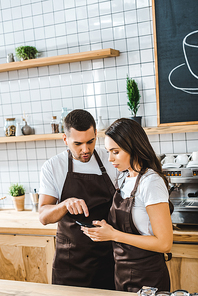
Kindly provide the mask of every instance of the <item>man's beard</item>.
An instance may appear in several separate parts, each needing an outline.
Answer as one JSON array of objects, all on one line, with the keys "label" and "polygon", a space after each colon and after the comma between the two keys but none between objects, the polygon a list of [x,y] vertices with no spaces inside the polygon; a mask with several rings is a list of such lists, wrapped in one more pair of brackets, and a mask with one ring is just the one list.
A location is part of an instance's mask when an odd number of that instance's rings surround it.
[{"label": "man's beard", "polygon": [[[73,158],[80,161],[85,163],[90,161],[91,156],[92,156],[91,152],[84,154],[80,154],[77,158],[74,154],[73,157]],[[83,155],[86,156],[88,157],[86,158],[84,158]]]}]

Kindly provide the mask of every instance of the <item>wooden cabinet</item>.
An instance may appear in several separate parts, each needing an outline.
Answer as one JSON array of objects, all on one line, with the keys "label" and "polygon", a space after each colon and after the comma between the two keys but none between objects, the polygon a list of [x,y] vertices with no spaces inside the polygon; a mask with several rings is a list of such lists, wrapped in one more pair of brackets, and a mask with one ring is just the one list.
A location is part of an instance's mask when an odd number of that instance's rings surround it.
[{"label": "wooden cabinet", "polygon": [[181,232],[179,237],[179,231],[174,235],[174,239],[176,238],[179,240],[174,243],[171,251],[173,257],[167,264],[169,270],[171,282],[171,292],[178,289],[182,289],[186,290],[190,293],[198,292],[198,276],[197,278],[198,270],[198,243],[197,245],[198,232],[194,232],[185,231]]},{"label": "wooden cabinet", "polygon": [[38,213],[27,211],[16,212],[15,210],[0,210],[0,279],[42,283],[51,283],[52,265],[55,248],[55,237],[57,225],[53,224],[44,226],[39,222]]},{"label": "wooden cabinet", "polygon": [[32,282],[41,283],[51,283],[52,262],[55,248],[54,237],[47,237],[16,235],[0,235],[0,279]]}]

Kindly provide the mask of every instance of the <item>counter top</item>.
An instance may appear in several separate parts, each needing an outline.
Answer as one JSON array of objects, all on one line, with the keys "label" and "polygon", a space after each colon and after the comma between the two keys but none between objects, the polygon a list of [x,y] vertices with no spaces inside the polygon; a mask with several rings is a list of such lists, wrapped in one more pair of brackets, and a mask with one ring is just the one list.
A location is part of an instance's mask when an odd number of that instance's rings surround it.
[{"label": "counter top", "polygon": [[[0,212],[0,234],[21,234],[44,235],[51,235],[56,236],[57,223],[54,224],[44,225],[41,224],[38,218],[38,212],[33,212],[28,210],[22,211],[17,212],[16,210],[5,210],[1,209]],[[173,236],[174,241],[182,242],[198,242],[198,226],[186,226],[182,225],[178,227],[174,227]]]},{"label": "counter top", "polygon": [[53,224],[45,225],[45,226],[39,221],[38,216],[38,212],[33,212],[29,210],[22,211],[10,210],[5,210],[1,209],[0,212],[0,234],[20,234],[25,235],[23,234],[40,235],[51,235],[55,236],[56,235],[57,223]]},{"label": "counter top", "polygon": [[198,226],[182,225],[178,225],[180,226],[174,227],[173,234],[173,238],[174,242],[196,242],[197,244],[198,240]]},{"label": "counter top", "polygon": [[[20,296],[24,295],[29,296],[46,296],[44,295],[51,296],[106,296],[127,296],[129,292],[112,291],[108,290],[96,289],[76,287],[66,286],[55,285],[45,284],[31,283],[16,281],[0,280],[0,295],[7,296]],[[134,296],[138,294],[134,293],[130,293],[130,295]]]}]

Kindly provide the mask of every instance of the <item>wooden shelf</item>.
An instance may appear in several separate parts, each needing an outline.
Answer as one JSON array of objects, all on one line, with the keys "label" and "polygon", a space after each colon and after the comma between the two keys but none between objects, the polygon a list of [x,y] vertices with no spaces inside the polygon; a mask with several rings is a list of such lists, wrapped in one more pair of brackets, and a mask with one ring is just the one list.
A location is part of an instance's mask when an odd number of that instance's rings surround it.
[{"label": "wooden shelf", "polygon": [[109,49],[105,49],[90,51],[77,53],[64,55],[50,57],[40,58],[28,60],[23,61],[0,64],[0,72],[12,71],[30,68],[40,67],[53,65],[60,64],[76,62],[90,60],[100,59],[110,57],[114,57],[119,56],[120,52],[117,50],[113,50],[115,49],[107,48]]},{"label": "wooden shelf", "polygon": [[[176,133],[196,132],[198,132],[198,124],[194,124],[196,125],[192,125],[176,126],[169,126],[151,127],[144,127],[144,129],[147,135],[161,134]],[[104,131],[102,131],[98,133],[99,138],[100,137],[104,137]]]},{"label": "wooden shelf", "polygon": [[171,126],[165,126],[153,127],[149,128],[149,127],[144,128],[145,131],[147,135],[158,134],[176,133],[181,133],[194,132],[198,132],[198,124],[194,124],[196,125],[189,125]]},{"label": "wooden shelf", "polygon": [[[55,134],[43,134],[33,135],[21,136],[15,137],[17,136],[5,137],[0,137],[0,143],[6,143],[21,142],[38,141],[57,140],[61,140],[63,136],[63,133],[59,133]],[[176,133],[196,132],[198,132],[198,125],[184,125],[186,126],[181,126],[153,127],[145,127],[144,129],[147,135],[159,134]],[[105,133],[104,131],[101,131],[97,133],[98,138],[99,137],[104,137]]]},{"label": "wooden shelf", "polygon": [[49,140],[58,140],[62,139],[62,133],[57,133],[53,134],[45,134],[31,135],[17,136],[4,137],[0,137],[0,143],[5,143],[22,142],[38,141]]}]

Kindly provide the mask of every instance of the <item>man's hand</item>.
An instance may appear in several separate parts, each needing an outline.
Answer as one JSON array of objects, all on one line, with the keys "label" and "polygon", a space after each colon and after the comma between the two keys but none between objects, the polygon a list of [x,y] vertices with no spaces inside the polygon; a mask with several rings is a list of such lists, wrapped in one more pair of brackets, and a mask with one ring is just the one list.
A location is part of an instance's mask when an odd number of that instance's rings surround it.
[{"label": "man's hand", "polygon": [[89,214],[88,208],[84,200],[83,199],[73,198],[69,198],[64,201],[64,202],[67,209],[70,214],[74,215],[83,214],[83,212],[86,218],[87,216],[88,218]]}]

